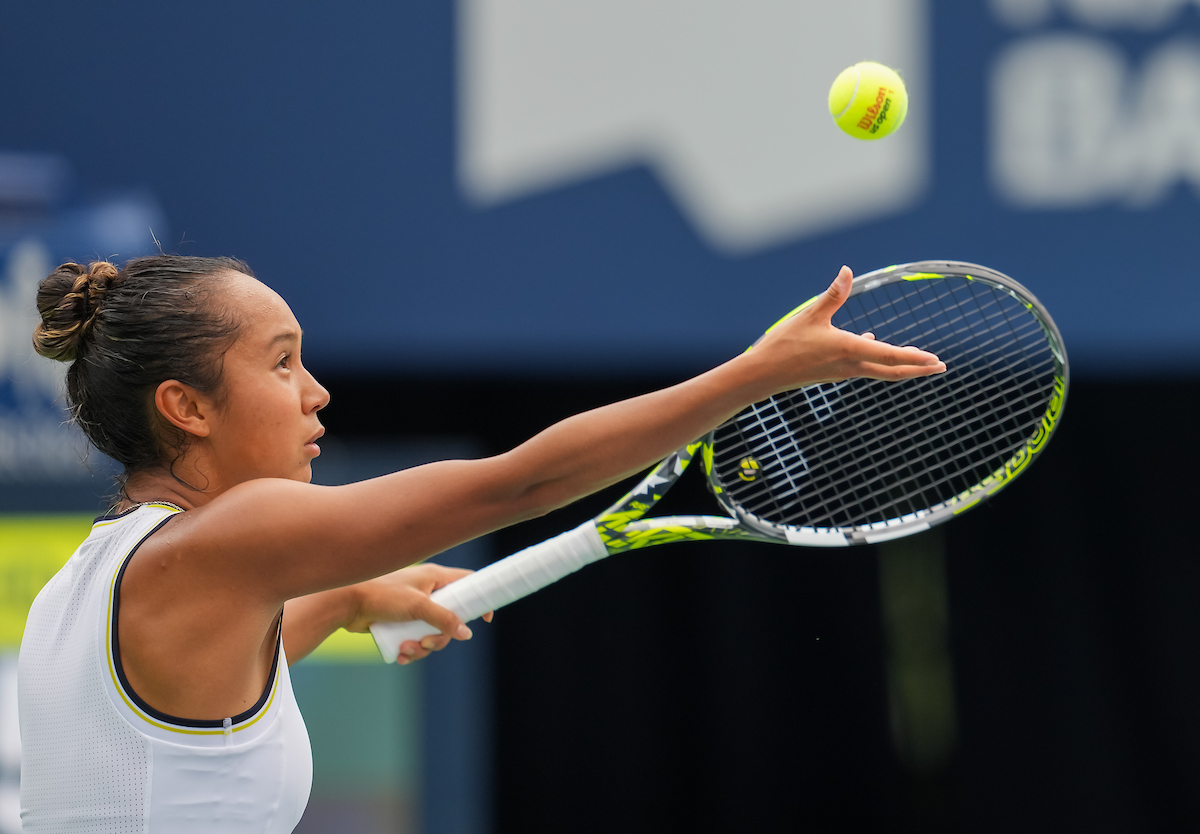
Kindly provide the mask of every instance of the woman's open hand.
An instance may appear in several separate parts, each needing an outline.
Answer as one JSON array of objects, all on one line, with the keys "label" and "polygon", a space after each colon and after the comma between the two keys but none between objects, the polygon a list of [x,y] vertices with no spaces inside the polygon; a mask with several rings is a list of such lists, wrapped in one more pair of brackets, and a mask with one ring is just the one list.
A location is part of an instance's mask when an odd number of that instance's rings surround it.
[{"label": "woman's open hand", "polygon": [[894,381],[942,373],[947,369],[936,355],[912,346],[900,347],[876,341],[872,333],[857,335],[833,326],[830,319],[849,297],[853,276],[849,267],[843,266],[829,288],[812,302],[768,331],[746,356],[770,363],[766,369],[772,394],[811,384],[860,377]]}]

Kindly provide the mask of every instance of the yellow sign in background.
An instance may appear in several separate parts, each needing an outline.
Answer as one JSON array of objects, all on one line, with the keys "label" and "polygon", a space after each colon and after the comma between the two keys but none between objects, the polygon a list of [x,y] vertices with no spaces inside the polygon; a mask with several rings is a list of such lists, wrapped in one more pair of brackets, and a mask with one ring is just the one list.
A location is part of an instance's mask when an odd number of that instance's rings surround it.
[{"label": "yellow sign in background", "polygon": [[[94,520],[92,516],[81,514],[47,514],[23,516],[0,516],[0,650],[19,646],[29,608],[38,592],[63,565],[89,533]],[[370,634],[353,634],[339,630],[310,655],[311,660],[326,662],[380,662],[380,657]]]},{"label": "yellow sign in background", "polygon": [[0,649],[19,646],[29,608],[38,592],[66,561],[89,533],[93,519],[90,515],[76,514],[56,515],[0,516]]}]

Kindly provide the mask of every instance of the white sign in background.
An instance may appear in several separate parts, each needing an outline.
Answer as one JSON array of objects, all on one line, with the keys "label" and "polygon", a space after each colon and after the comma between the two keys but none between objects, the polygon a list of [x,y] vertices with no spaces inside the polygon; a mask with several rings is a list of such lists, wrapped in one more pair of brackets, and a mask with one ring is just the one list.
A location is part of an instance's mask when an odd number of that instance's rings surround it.
[{"label": "white sign in background", "polygon": [[[0,483],[59,483],[90,478],[93,472],[106,472],[112,463],[97,453],[89,454],[82,434],[70,424],[65,401],[65,364],[38,356],[32,348],[32,334],[39,317],[36,306],[37,285],[64,259],[111,257],[118,261],[150,251],[154,241],[153,230],[165,231],[165,220],[155,200],[143,193],[115,194],[81,206],[35,205],[38,188],[34,174],[45,167],[46,155],[28,155],[29,167],[22,166],[24,155],[0,152],[0,205],[13,198],[0,233],[0,374]],[[52,169],[66,169],[65,160]],[[21,208],[29,210],[23,221]]]},{"label": "white sign in background", "polygon": [[[597,0],[563,3],[558,0],[459,0],[459,178],[465,193],[486,207],[642,163],[654,171],[705,240],[718,250],[744,252],[904,212],[920,199],[930,180],[928,25],[925,0],[843,0],[837,3],[802,3],[791,0],[706,0]],[[827,118],[813,118],[827,110],[828,87],[844,66],[862,60],[880,61],[899,69],[914,101],[902,130],[881,143],[851,141]]]},{"label": "white sign in background", "polygon": [[[550,0],[460,0],[460,182],[477,204],[493,205],[636,164],[650,165],[704,238],[718,250],[748,251],[900,213],[914,205],[929,182],[930,86],[926,74],[929,27],[924,0],[858,0],[836,4],[802,4],[780,0],[753,3],[620,0],[564,4]],[[1200,9],[1200,0],[990,0],[995,21],[1019,35],[1001,51],[991,68],[989,90],[989,169],[1001,203],[1020,209],[1078,210],[1105,204],[1151,209],[1184,183],[1200,194],[1200,41],[1170,35],[1186,11]],[[847,61],[869,58],[900,67],[915,101],[904,129],[886,142],[864,146],[848,141],[827,121],[814,119],[832,77]],[[1121,31],[1168,34],[1150,53],[1133,62],[1112,38]]]},{"label": "white sign in background", "polygon": [[[1018,35],[999,55],[992,68],[990,86],[991,174],[998,195],[1009,204],[1023,209],[1077,210],[1108,205],[1151,210],[1171,196],[1183,184],[1200,197],[1200,40],[1180,36],[1173,31],[1186,9],[1200,7],[1198,0],[992,0],[995,18]],[[1163,35],[1145,54],[1132,61],[1112,36],[1123,31]],[[1044,28],[1057,16],[1076,26],[1069,30]]]},{"label": "white sign in background", "polygon": [[991,0],[991,6],[997,19],[1010,26],[1021,28],[1044,25],[1051,22],[1056,15],[1064,15],[1072,22],[1095,28],[1127,28],[1143,30],[1161,29],[1175,22],[1187,8],[1200,8],[1200,0]]},{"label": "white sign in background", "polygon": [[79,433],[65,425],[67,416],[63,400],[65,365],[38,356],[32,348],[32,334],[38,319],[35,301],[38,284],[53,268],[51,255],[46,246],[35,238],[27,238],[14,245],[0,261],[0,384],[7,388],[10,396],[0,399],[0,480],[40,481],[79,477],[84,450]]}]

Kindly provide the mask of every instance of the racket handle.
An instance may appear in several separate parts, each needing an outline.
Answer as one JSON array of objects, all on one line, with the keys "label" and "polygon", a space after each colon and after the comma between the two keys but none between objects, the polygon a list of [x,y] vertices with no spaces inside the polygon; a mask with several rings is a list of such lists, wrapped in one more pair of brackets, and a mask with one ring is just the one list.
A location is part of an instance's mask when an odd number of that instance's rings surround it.
[{"label": "racket handle", "polygon": [[[451,610],[466,623],[528,595],[608,555],[594,522],[590,520],[576,528],[502,559],[434,591],[431,595],[432,601]],[[440,630],[422,620],[399,623],[373,623],[370,630],[385,661],[390,663],[396,660],[402,642],[440,634]]]}]

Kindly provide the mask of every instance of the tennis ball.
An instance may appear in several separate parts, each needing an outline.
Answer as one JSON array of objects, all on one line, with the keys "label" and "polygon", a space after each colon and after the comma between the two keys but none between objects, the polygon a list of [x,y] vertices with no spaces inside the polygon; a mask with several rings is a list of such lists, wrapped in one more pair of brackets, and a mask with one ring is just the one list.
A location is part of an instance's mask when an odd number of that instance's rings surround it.
[{"label": "tennis ball", "polygon": [[836,124],[850,136],[864,140],[873,140],[887,136],[901,126],[907,113],[908,99],[904,83],[895,70],[876,62],[860,62],[839,73],[829,92],[829,110]]}]

